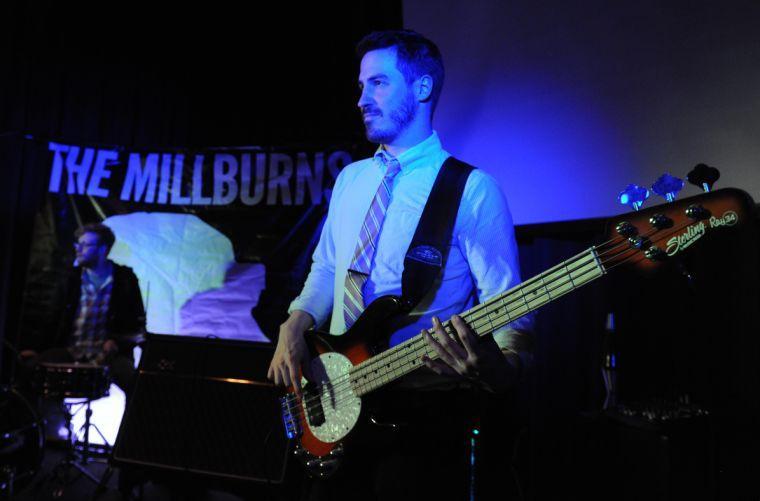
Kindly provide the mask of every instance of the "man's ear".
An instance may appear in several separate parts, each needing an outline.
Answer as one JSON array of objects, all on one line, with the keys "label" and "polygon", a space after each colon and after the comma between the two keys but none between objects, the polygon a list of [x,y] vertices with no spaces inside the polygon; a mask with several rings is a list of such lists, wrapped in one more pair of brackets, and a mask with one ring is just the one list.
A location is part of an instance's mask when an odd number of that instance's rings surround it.
[{"label": "man's ear", "polygon": [[417,79],[416,86],[416,96],[418,101],[423,102],[430,100],[432,95],[433,87],[433,78],[429,75],[424,75]]}]

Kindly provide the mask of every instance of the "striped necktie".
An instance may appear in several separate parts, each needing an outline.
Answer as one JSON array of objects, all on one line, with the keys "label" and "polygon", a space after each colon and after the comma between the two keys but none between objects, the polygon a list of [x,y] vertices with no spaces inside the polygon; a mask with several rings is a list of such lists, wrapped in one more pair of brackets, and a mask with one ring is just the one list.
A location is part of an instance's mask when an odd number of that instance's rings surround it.
[{"label": "striped necktie", "polygon": [[368,211],[360,231],[359,239],[350,265],[346,275],[343,308],[346,330],[356,321],[365,308],[363,296],[363,287],[369,276],[375,252],[377,241],[390,200],[393,179],[400,171],[400,164],[395,158],[387,159],[381,154],[377,156],[386,166],[386,173],[380,184]]}]

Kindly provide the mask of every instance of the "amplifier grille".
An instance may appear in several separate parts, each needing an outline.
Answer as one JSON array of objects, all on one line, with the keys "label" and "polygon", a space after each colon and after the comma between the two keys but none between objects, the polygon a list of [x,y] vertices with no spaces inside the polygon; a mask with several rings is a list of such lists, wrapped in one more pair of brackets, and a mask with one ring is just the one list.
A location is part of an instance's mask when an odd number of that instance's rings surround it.
[{"label": "amplifier grille", "polygon": [[[134,392],[121,427],[114,452],[114,462],[133,464],[162,469],[189,471],[217,477],[274,482],[281,482],[284,474],[288,448],[280,420],[279,391],[270,384],[248,380],[221,377],[219,366],[212,377],[185,373],[146,371],[141,366]],[[200,356],[200,352],[186,346],[179,350],[168,350],[182,353],[182,358]],[[190,340],[191,343],[220,343],[220,341]],[[188,366],[201,367],[206,365],[193,363]]]}]

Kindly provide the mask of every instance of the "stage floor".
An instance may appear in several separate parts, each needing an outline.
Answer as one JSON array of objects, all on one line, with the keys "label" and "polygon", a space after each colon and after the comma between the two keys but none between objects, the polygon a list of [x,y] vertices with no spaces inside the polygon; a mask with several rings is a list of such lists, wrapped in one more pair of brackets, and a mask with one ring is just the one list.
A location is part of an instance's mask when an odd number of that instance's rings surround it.
[{"label": "stage floor", "polygon": [[[13,501],[82,501],[92,499],[96,492],[96,484],[73,468],[69,467],[68,472],[70,481],[64,485],[60,497],[55,496],[62,487],[56,467],[65,459],[65,452],[58,444],[46,447],[42,468],[30,483],[13,497]],[[158,484],[147,480],[141,488],[135,488],[133,499],[148,501],[180,500],[217,501],[239,501],[245,498],[228,493],[210,489],[198,489],[196,484],[189,493],[186,487]],[[119,469],[114,469],[103,490],[95,499],[102,501],[128,500],[118,489]],[[108,465],[106,459],[98,459],[88,465],[88,469],[96,478],[101,479],[106,472]]]}]

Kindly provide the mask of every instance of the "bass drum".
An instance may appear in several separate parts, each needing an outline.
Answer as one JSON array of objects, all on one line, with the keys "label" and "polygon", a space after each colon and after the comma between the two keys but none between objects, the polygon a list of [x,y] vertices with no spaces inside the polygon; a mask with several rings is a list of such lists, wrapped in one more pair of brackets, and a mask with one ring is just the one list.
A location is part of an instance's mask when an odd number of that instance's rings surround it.
[{"label": "bass drum", "polygon": [[14,388],[0,387],[0,498],[10,497],[26,485],[38,472],[42,462],[44,450],[44,430],[37,413],[32,405]]}]

